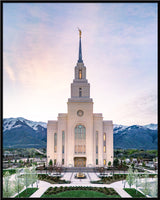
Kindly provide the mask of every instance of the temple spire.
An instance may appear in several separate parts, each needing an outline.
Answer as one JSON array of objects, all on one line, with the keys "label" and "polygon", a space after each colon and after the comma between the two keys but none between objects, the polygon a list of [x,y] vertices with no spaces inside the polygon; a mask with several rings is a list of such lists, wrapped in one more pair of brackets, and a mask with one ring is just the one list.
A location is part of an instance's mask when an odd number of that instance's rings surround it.
[{"label": "temple spire", "polygon": [[81,38],[82,32],[78,27],[79,35],[79,55],[78,62],[83,62],[82,58],[82,54],[81,43]]}]

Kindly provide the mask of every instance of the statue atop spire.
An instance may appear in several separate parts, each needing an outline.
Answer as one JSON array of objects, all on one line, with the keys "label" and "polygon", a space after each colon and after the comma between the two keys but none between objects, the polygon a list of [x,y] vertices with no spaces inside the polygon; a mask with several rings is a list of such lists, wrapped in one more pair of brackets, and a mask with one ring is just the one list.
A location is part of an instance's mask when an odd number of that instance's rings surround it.
[{"label": "statue atop spire", "polygon": [[79,57],[78,62],[83,62],[82,58],[82,54],[81,43],[81,38],[82,32],[78,27],[79,35]]},{"label": "statue atop spire", "polygon": [[79,33],[79,37],[81,37],[82,31],[78,28]]}]

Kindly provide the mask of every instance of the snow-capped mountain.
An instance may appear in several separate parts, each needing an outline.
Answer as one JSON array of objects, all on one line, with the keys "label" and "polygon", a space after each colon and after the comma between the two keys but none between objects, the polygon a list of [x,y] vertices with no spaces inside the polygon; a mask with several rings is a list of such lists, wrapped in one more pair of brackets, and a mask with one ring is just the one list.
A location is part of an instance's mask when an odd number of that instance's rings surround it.
[{"label": "snow-capped mountain", "polygon": [[113,126],[114,134],[119,133],[117,132],[122,131],[128,127],[128,126],[121,125],[115,124]]},{"label": "snow-capped mountain", "polygon": [[[44,122],[36,122],[20,117],[16,118],[7,118],[3,119],[3,146],[6,147],[18,148],[41,147],[46,147],[47,135],[47,124]],[[114,130],[113,128],[114,138],[114,147],[115,149],[119,148],[128,149],[126,148],[151,149],[157,149],[158,140],[157,131],[157,124],[150,124],[143,126],[138,125],[126,126],[122,125],[114,124]]]},{"label": "snow-capped mountain", "polygon": [[21,117],[17,117],[19,118],[7,118],[3,120],[3,145],[6,147],[25,148],[28,147],[46,147],[47,131],[47,124],[44,122],[34,122],[30,120],[25,119]]},{"label": "snow-capped mountain", "polygon": [[157,130],[158,128],[157,124],[154,124],[152,123],[150,124],[142,126],[152,130]]},{"label": "snow-capped mountain", "polygon": [[17,118],[5,118],[3,121],[3,131],[10,130],[13,128],[16,128],[22,126],[26,124],[35,130],[38,130],[38,125],[43,126],[41,127],[47,128],[47,123],[43,122],[37,122],[25,119],[26,118],[19,117]]}]

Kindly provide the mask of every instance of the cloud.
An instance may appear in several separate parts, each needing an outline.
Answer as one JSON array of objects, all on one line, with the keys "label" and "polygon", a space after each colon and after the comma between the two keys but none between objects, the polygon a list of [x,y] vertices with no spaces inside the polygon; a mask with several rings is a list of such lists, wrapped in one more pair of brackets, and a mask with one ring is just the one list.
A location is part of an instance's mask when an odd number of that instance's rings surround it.
[{"label": "cloud", "polygon": [[11,68],[8,66],[6,66],[5,69],[8,74],[10,79],[13,81],[17,80],[16,79],[13,71],[12,68]]},{"label": "cloud", "polygon": [[[88,80],[91,84],[91,94],[95,101],[95,107],[98,112],[102,111],[105,117],[118,120],[122,120],[138,118],[139,108],[134,112],[135,105],[134,99],[140,102],[140,95],[144,88],[148,88],[151,90],[155,87],[156,77],[156,61],[157,36],[155,15],[153,10],[151,15],[145,13],[150,8],[147,6],[133,7],[128,4],[107,4],[93,3],[63,4],[59,3],[53,4],[27,4],[14,4],[14,9],[5,10],[4,37],[4,52],[6,55],[4,59],[4,69],[12,80],[16,80],[16,87],[21,87],[17,93],[15,89],[16,96],[23,102],[28,99],[30,110],[25,111],[25,106],[22,106],[24,112],[39,113],[40,107],[46,106],[46,120],[48,112],[55,119],[58,112],[63,112],[67,99],[70,94],[70,84],[74,77],[74,67],[76,64],[78,56],[78,36],[77,25],[82,29],[82,52],[84,63],[87,68],[87,76]],[[142,105],[138,104],[144,113],[146,109],[141,98]],[[5,95],[10,94],[9,87],[6,86]],[[144,16],[141,15],[140,9],[143,9]],[[4,80],[6,84],[7,76],[5,75]],[[11,108],[9,113],[14,113]],[[135,11],[138,15],[133,15]],[[121,112],[116,112],[121,108]],[[53,111],[49,108],[53,107]],[[20,109],[17,113],[21,113]],[[151,113],[154,117],[154,112]],[[8,104],[10,103],[8,98]]]}]

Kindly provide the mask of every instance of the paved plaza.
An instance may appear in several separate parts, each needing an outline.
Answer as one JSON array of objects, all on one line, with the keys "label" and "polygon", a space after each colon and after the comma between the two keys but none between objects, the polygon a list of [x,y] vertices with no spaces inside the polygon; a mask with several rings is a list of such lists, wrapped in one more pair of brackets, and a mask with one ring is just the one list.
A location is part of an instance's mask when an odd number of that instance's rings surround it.
[{"label": "paved plaza", "polygon": [[[88,187],[86,186],[95,187],[103,187],[112,188],[123,198],[132,198],[127,192],[123,190],[124,186],[124,181],[119,181],[109,184],[93,184],[89,182],[92,181],[96,181],[101,179],[98,177],[99,173],[89,172],[85,172],[86,178],[84,179],[77,179],[75,178],[76,172],[66,172],[61,174],[64,176],[60,179],[63,179],[67,181],[71,181],[71,183],[67,184],[51,184],[47,182],[43,181],[38,181],[38,188],[39,188],[35,193],[30,196],[30,198],[40,198],[46,190],[50,187],[57,187],[64,186],[62,187],[69,186],[67,187],[78,186],[83,186]],[[148,177],[147,182],[151,182],[155,181],[155,178],[149,178]],[[125,188],[129,188],[128,182],[127,184],[125,181]],[[33,187],[37,187],[37,186],[36,182],[33,186]],[[12,179],[13,179],[15,175],[12,175]],[[131,188],[135,188],[134,184]],[[141,180],[144,181],[143,177]],[[13,197],[17,195],[16,193]],[[23,191],[25,189],[24,187]]]},{"label": "paved plaza", "polygon": [[[63,179],[71,181],[71,183],[69,184],[51,184],[43,181],[39,181],[38,188],[39,188],[34,194],[29,197],[34,198],[36,198],[41,197],[44,192],[50,187],[54,187],[67,186],[84,186],[99,187],[103,187],[114,188],[117,193],[122,197],[127,198],[131,198],[131,197],[128,193],[123,190],[123,185],[124,185],[122,181],[120,181],[110,184],[93,184],[89,182],[91,181],[95,181],[100,180],[96,173],[85,173],[86,177],[86,179],[77,179],[75,178],[76,172],[69,172],[64,174],[62,178]],[[130,186],[126,183],[125,187],[129,187]],[[36,184],[34,184],[34,187],[36,187]]]}]

